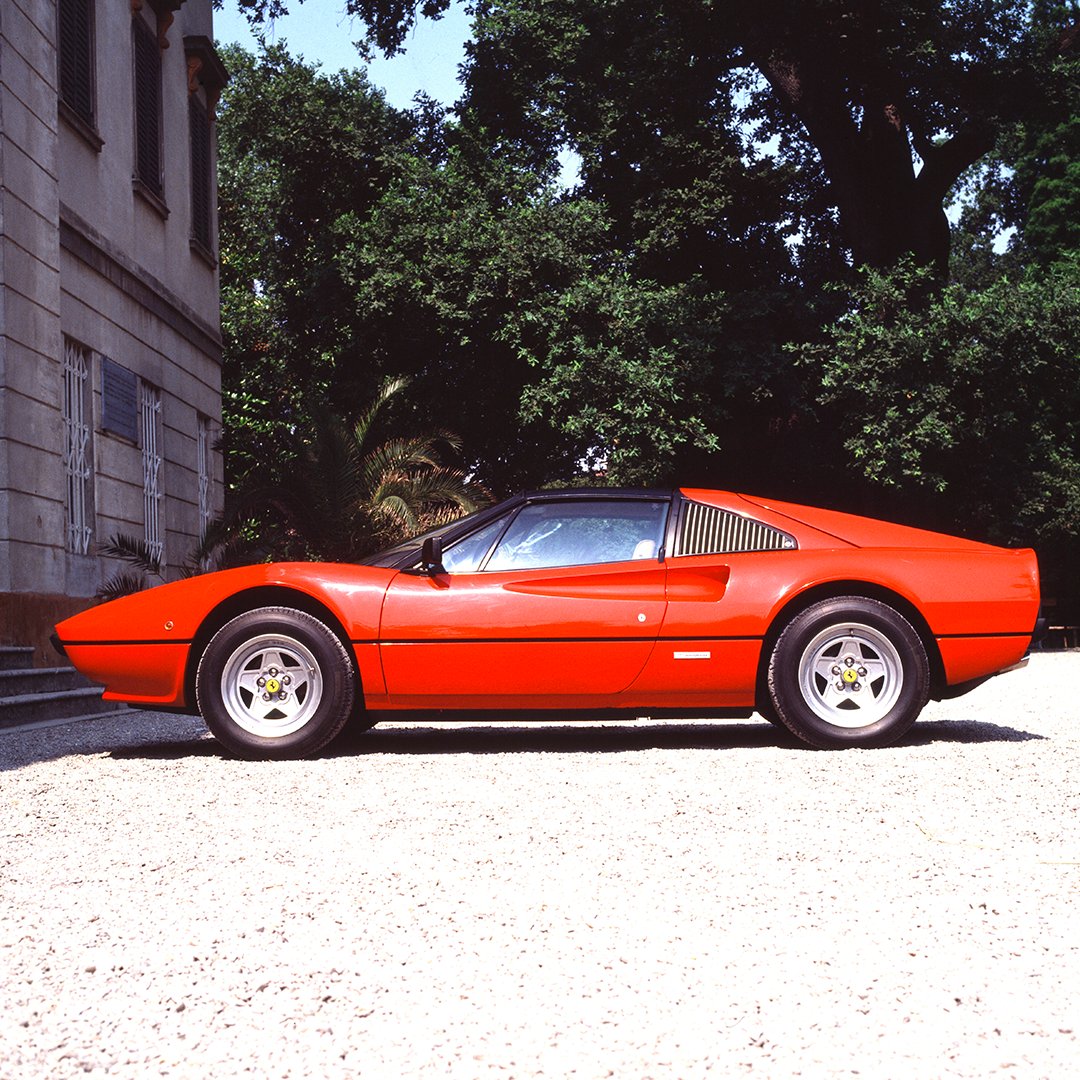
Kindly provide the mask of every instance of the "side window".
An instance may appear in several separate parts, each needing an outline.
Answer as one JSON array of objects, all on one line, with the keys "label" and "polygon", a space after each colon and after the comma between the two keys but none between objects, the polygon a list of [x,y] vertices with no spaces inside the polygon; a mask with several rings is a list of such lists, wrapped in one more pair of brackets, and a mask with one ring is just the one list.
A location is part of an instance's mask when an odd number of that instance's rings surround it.
[{"label": "side window", "polygon": [[798,545],[793,537],[779,530],[740,515],[694,502],[684,503],[679,529],[676,554],[680,556],[774,550],[794,549]]},{"label": "side window", "polygon": [[506,522],[506,516],[504,515],[444,550],[443,557],[443,567],[449,573],[469,573],[476,572]]},{"label": "side window", "polygon": [[484,568],[489,571],[584,565],[657,558],[662,544],[668,503],[643,500],[582,500],[538,503],[525,506],[514,519]]}]

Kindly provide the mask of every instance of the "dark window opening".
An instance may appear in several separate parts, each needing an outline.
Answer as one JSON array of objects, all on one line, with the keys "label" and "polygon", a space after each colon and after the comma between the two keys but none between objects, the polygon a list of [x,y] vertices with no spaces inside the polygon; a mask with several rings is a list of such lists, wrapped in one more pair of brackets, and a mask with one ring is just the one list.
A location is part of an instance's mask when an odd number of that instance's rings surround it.
[{"label": "dark window opening", "polygon": [[135,177],[155,196],[162,199],[161,100],[161,56],[157,37],[140,17],[136,17],[133,22],[134,83],[135,103]]},{"label": "dark window opening", "polygon": [[211,248],[211,138],[209,115],[206,108],[196,96],[190,96],[189,101],[191,169],[192,238],[208,252]]},{"label": "dark window opening", "polygon": [[95,121],[93,29],[93,0],[59,0],[58,14],[59,32],[59,87],[61,100],[78,118],[92,128]]}]

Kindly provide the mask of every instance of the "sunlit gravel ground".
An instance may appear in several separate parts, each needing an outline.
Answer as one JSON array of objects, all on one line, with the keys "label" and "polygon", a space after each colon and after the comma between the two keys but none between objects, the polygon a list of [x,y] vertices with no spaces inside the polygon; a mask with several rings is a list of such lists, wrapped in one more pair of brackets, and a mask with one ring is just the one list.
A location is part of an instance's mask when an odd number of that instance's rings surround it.
[{"label": "sunlit gravel ground", "polygon": [[196,719],[136,713],[118,720],[0,734],[0,1075],[7,1079],[76,1077],[660,1077],[1060,1077],[1075,1074],[1080,1055],[1080,653],[1036,655],[1027,670],[1001,677],[960,700],[933,706],[902,746],[831,754],[800,749],[764,722],[527,726],[382,726],[317,761],[252,764],[222,758]]}]

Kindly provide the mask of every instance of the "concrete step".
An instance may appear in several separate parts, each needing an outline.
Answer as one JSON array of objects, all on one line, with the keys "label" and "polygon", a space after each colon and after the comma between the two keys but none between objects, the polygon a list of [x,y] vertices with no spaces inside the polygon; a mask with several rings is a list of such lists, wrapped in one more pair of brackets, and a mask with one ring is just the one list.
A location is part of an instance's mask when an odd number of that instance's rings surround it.
[{"label": "concrete step", "polygon": [[0,726],[0,738],[5,736],[15,737],[22,732],[53,727],[86,721],[94,721],[98,722],[129,717],[135,717],[139,715],[137,711],[125,705],[117,705],[114,702],[115,708],[109,711],[84,714],[16,724],[5,727]]},{"label": "concrete step", "polygon": [[39,693],[30,693],[0,698],[0,729],[47,722],[59,722],[117,711],[117,704],[110,702],[103,702],[101,698],[102,688],[98,686],[88,686],[79,688]]},{"label": "concrete step", "polygon": [[32,667],[33,648],[29,647],[0,645],[0,671],[24,669]]},{"label": "concrete step", "polygon": [[91,684],[73,668],[68,666],[50,668],[35,668],[0,670],[0,699],[22,695],[48,693],[85,687]]}]

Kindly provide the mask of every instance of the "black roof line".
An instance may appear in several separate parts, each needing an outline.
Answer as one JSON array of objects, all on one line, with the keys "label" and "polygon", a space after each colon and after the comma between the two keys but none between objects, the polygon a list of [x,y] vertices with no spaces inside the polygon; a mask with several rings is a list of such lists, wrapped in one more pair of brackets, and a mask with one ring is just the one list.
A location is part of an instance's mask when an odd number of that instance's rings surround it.
[{"label": "black roof line", "polygon": [[672,489],[617,487],[579,487],[575,488],[544,489],[521,491],[518,497],[526,501],[588,498],[593,497],[606,498],[670,499],[676,492]]}]

